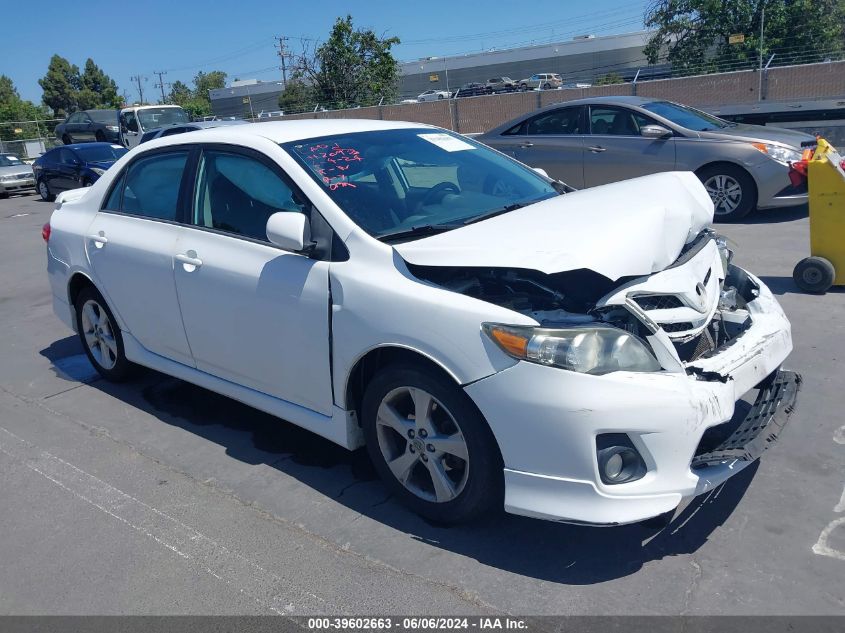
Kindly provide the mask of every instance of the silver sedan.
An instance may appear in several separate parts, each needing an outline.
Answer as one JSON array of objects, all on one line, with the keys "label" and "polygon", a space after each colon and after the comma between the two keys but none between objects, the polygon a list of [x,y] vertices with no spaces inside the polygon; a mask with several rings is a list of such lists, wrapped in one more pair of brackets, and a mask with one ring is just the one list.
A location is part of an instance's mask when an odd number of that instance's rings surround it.
[{"label": "silver sedan", "polygon": [[22,161],[16,156],[12,154],[0,154],[0,198],[4,198],[13,193],[23,192],[35,189],[35,182],[32,167]]},{"label": "silver sedan", "polygon": [[687,170],[695,172],[704,184],[714,201],[716,222],[739,220],[756,208],[771,208],[807,203],[806,183],[795,187],[789,179],[789,163],[801,159],[801,142],[815,140],[811,135],[790,130],[732,123],[690,107],[663,100],[637,97],[602,97],[560,103],[522,116],[481,135],[477,139],[576,188],[590,187],[662,171]]}]

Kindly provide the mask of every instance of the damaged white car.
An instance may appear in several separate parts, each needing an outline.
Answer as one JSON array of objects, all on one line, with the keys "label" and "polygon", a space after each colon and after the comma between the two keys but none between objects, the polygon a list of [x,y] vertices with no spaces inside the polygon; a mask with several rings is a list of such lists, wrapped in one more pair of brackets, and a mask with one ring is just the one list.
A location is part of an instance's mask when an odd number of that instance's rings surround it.
[{"label": "damaged white car", "polygon": [[[44,232],[55,312],[78,333],[91,362],[106,379],[125,379],[135,363],[190,381],[276,415],[352,450],[364,445],[387,485],[418,513],[442,522],[467,520],[493,508],[554,520],[601,524],[630,523],[662,515],[742,470],[776,439],[793,406],[801,379],[780,367],[791,350],[790,324],[764,283],[733,264],[726,242],[706,228],[714,210],[706,191],[692,173],[664,173],[574,193],[492,149],[438,128],[396,122],[321,120],[267,123],[206,130],[152,141],[122,157],[93,187],[63,193]],[[735,402],[756,387],[760,393],[747,415],[735,415]]]}]

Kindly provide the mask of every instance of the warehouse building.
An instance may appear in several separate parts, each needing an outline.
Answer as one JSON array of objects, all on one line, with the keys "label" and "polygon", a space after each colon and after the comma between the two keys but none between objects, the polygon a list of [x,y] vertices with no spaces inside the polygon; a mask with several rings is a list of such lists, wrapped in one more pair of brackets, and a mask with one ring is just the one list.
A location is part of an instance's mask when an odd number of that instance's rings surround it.
[{"label": "warehouse building", "polygon": [[475,82],[483,83],[492,77],[506,76],[516,81],[527,78],[536,73],[559,73],[565,83],[594,83],[599,77],[615,72],[630,81],[639,69],[643,80],[667,73],[665,67],[650,67],[642,51],[652,32],[641,31],[633,33],[599,37],[587,35],[556,43],[448,57],[430,57],[411,62],[402,63],[401,95],[405,98],[412,98],[429,89],[454,91],[466,83]]},{"label": "warehouse building", "polygon": [[219,117],[255,118],[279,111],[278,99],[283,87],[282,81],[263,82],[255,79],[236,80],[228,87],[210,90],[209,93],[213,114]]}]

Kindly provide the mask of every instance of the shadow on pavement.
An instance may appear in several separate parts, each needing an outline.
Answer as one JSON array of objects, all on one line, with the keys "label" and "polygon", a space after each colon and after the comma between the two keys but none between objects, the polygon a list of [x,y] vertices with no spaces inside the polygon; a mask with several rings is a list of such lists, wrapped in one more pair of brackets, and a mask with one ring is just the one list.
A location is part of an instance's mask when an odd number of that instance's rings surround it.
[{"label": "shadow on pavement", "polygon": [[758,209],[751,213],[745,218],[733,223],[736,224],[748,225],[759,224],[768,224],[795,221],[807,217],[809,213],[809,208],[807,204],[788,207],[769,209]]},{"label": "shadow on pavement", "polygon": [[[769,288],[773,294],[781,296],[787,294],[807,295],[812,293],[806,293],[797,286],[791,276],[762,276],[758,276]],[[833,286],[824,294],[839,294],[845,292],[845,286]]]},{"label": "shadow on pavement", "polygon": [[[752,464],[720,487],[693,500],[666,528],[651,528],[641,524],[603,528],[562,524],[502,514],[471,524],[452,527],[430,524],[389,497],[363,449],[350,452],[310,432],[218,394],[150,370],[141,369],[136,380],[118,385],[99,379],[90,385],[175,427],[180,428],[224,447],[228,456],[248,464],[267,464],[311,487],[315,491],[419,541],[450,551],[499,569],[534,578],[572,585],[592,584],[633,574],[649,561],[695,552],[732,513],[753,479],[758,463]],[[83,350],[75,337],[68,337],[40,352],[55,364]]]}]

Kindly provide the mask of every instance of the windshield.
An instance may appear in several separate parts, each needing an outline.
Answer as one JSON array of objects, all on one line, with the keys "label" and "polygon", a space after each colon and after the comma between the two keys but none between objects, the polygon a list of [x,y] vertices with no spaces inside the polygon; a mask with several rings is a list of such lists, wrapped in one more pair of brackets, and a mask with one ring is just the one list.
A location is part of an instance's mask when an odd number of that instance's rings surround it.
[{"label": "windshield", "polygon": [[293,155],[344,212],[370,235],[385,238],[425,227],[446,230],[460,226],[482,216],[529,204],[558,195],[550,183],[533,171],[471,140],[456,134],[430,128],[414,128],[354,133],[283,144],[283,148]]},{"label": "windshield", "polygon": [[110,124],[116,126],[118,121],[117,116],[117,110],[88,110],[87,113],[92,120],[96,122]]},{"label": "windshield", "polygon": [[20,159],[14,156],[10,155],[0,155],[0,167],[5,167],[22,165],[23,163]]},{"label": "windshield", "polygon": [[118,145],[104,144],[96,144],[77,147],[75,149],[76,154],[85,162],[115,161],[129,151],[124,147]]},{"label": "windshield", "polygon": [[148,108],[137,111],[137,115],[143,129],[147,130],[171,124],[177,124],[188,123],[189,119],[185,111],[180,108],[171,108]]},{"label": "windshield", "polygon": [[646,103],[642,107],[647,110],[665,118],[682,127],[696,131],[709,131],[733,126],[734,124],[691,107],[664,101]]}]

